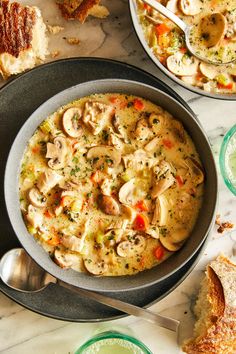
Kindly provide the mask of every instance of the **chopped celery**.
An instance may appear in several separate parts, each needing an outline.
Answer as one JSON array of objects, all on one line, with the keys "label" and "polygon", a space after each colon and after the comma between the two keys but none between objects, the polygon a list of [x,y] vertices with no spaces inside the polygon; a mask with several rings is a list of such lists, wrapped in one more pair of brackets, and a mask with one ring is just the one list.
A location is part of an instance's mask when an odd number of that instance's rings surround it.
[{"label": "chopped celery", "polygon": [[30,234],[32,234],[32,235],[37,233],[36,227],[35,229],[32,225],[29,225],[27,228]]},{"label": "chopped celery", "polygon": [[103,244],[104,238],[104,234],[100,231],[98,231],[96,237],[96,242],[101,244],[102,242]]},{"label": "chopped celery", "polygon": [[79,213],[81,211],[83,203],[81,199],[76,199],[71,205],[70,207],[71,211],[75,213]]},{"label": "chopped celery", "polygon": [[229,80],[225,75],[221,74],[217,75],[219,76],[215,76],[217,77],[215,78],[218,83],[224,86],[227,86],[228,85],[230,81]]},{"label": "chopped celery", "polygon": [[124,173],[121,174],[121,177],[124,182],[128,182],[133,176],[133,172],[132,171],[127,169]]},{"label": "chopped celery", "polygon": [[45,120],[45,122],[44,120],[40,126],[41,131],[46,134],[50,133],[51,132],[53,128],[53,124],[48,120]]}]

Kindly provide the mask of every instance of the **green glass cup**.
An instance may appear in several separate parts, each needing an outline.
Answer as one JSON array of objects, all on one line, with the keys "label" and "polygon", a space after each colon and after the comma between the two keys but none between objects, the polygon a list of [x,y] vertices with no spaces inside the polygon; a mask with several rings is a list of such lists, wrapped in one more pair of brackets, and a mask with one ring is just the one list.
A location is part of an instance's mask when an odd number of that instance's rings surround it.
[{"label": "green glass cup", "polygon": [[236,123],[226,134],[224,137],[221,147],[219,159],[220,169],[225,183],[231,192],[235,195],[236,195]]},{"label": "green glass cup", "polygon": [[152,352],[141,342],[137,339],[128,335],[114,331],[107,331],[94,336],[81,346],[75,353],[76,354],[135,354],[152,354]]}]

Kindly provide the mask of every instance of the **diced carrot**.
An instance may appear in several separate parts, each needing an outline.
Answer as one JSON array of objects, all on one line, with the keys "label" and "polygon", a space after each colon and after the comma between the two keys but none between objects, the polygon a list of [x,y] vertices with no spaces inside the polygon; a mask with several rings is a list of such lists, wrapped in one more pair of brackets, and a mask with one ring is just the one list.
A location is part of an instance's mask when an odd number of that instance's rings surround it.
[{"label": "diced carrot", "polygon": [[147,229],[148,225],[148,221],[146,217],[147,216],[141,215],[143,214],[138,214],[134,220],[133,224],[133,228],[138,231],[145,231]]},{"label": "diced carrot", "polygon": [[118,98],[115,96],[113,96],[109,98],[109,101],[113,104],[117,103]]},{"label": "diced carrot", "polygon": [[181,187],[185,184],[184,183],[182,176],[178,175],[176,175],[176,178],[175,176],[178,186]]},{"label": "diced carrot", "polygon": [[155,28],[156,32],[158,36],[168,33],[170,30],[170,28],[164,23],[162,23],[155,26]]},{"label": "diced carrot", "polygon": [[202,73],[198,72],[196,76],[197,81],[201,81],[201,80],[204,76],[203,77]]},{"label": "diced carrot", "polygon": [[140,211],[148,211],[148,208],[145,202],[146,201],[141,200],[139,201],[135,204],[135,208],[139,210]]},{"label": "diced carrot", "polygon": [[55,246],[59,244],[60,243],[60,239],[57,233],[52,233],[47,241],[48,244],[52,246]]},{"label": "diced carrot", "polygon": [[36,146],[38,145],[35,146],[31,148],[33,149],[31,149],[34,154],[35,152],[35,154],[39,152],[40,150],[40,146]]},{"label": "diced carrot", "polygon": [[220,84],[222,83],[217,83],[217,87],[221,89],[232,89],[233,87],[233,83],[230,83],[226,85]]},{"label": "diced carrot", "polygon": [[161,260],[163,257],[165,253],[165,252],[164,248],[160,245],[158,247],[154,249],[154,256],[155,256],[157,260]]},{"label": "diced carrot", "polygon": [[169,139],[163,139],[162,142],[165,147],[169,149],[170,149],[174,146],[173,142]]},{"label": "diced carrot", "polygon": [[48,218],[52,218],[53,216],[54,215],[50,212],[51,211],[47,209],[44,213],[44,216]]},{"label": "diced carrot", "polygon": [[119,109],[124,109],[127,105],[127,100],[116,96],[113,96],[109,98],[109,101],[116,107],[121,108]]},{"label": "diced carrot", "polygon": [[149,4],[144,3],[143,5],[144,9],[147,9],[145,10],[150,11],[151,10],[151,6],[147,5]]},{"label": "diced carrot", "polygon": [[93,172],[90,177],[91,181],[95,184],[97,184],[101,182],[102,181],[102,177],[100,171],[96,170],[98,171]]},{"label": "diced carrot", "polygon": [[139,110],[143,110],[144,108],[144,104],[142,100],[138,99],[134,99],[133,104],[135,109],[141,111]]},{"label": "diced carrot", "polygon": [[185,47],[181,47],[180,50],[181,53],[185,54],[187,52],[187,48]]}]

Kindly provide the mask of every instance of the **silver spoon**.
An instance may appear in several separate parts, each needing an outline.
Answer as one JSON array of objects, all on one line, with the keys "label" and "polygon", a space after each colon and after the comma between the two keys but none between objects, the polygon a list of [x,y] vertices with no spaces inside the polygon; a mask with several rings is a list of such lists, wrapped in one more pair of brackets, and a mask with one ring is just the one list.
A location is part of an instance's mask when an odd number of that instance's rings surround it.
[{"label": "silver spoon", "polygon": [[[155,0],[143,0],[143,2],[150,6],[172,21],[184,32],[186,45],[190,53],[199,59],[207,63],[217,65],[222,65],[229,64],[235,61],[236,57],[231,57],[231,59],[226,61],[209,59],[208,57],[203,56],[198,53],[198,47],[194,48],[191,44],[191,39],[190,41],[192,31],[194,26],[189,26],[176,15],[171,11],[165,7]],[[215,17],[219,17],[225,21],[224,16],[219,13],[214,13],[204,18],[206,23],[206,21],[208,22],[203,25],[210,25],[211,29],[208,34],[209,36],[207,42],[212,44],[217,41],[215,41],[216,33],[218,38],[222,37],[224,34],[224,26],[219,27],[221,28],[214,27]]]},{"label": "silver spoon", "polygon": [[51,283],[55,283],[80,295],[121,311],[126,313],[146,320],[152,323],[168,329],[172,331],[178,332],[179,321],[156,314],[148,310],[98,293],[75,287],[61,281],[52,276],[44,270],[36,263],[32,259],[24,250],[25,249],[17,248],[9,251],[1,258],[0,265],[0,275],[3,282],[10,287],[16,290],[24,292],[35,292],[40,291],[47,287]]}]

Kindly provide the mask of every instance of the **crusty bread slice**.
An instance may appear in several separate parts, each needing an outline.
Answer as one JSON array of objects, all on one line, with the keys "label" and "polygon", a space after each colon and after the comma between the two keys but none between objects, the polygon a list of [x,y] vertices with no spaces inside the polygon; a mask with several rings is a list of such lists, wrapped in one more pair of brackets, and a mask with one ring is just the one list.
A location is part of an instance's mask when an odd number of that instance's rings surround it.
[{"label": "crusty bread slice", "polygon": [[100,0],[64,0],[62,3],[58,3],[58,5],[61,10],[63,17],[68,20],[69,19],[78,19],[82,24],[85,21],[91,10],[94,6],[99,4]]},{"label": "crusty bread slice", "polygon": [[36,7],[23,6],[16,2],[11,3],[7,0],[0,0],[0,73],[5,78],[9,77],[10,75],[19,73],[27,69],[31,68],[45,60],[45,58],[48,53],[48,41],[46,35],[46,27],[43,21],[40,10]]},{"label": "crusty bread slice", "polygon": [[219,256],[216,260],[212,261],[207,267],[206,276],[202,283],[200,292],[195,307],[195,313],[198,320],[195,325],[194,333],[194,337],[183,344],[183,352],[190,354],[198,354],[202,353],[207,354],[236,354],[236,264],[232,263],[229,259],[224,256]]}]

